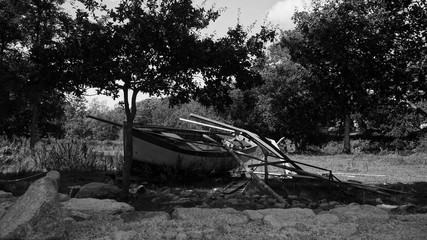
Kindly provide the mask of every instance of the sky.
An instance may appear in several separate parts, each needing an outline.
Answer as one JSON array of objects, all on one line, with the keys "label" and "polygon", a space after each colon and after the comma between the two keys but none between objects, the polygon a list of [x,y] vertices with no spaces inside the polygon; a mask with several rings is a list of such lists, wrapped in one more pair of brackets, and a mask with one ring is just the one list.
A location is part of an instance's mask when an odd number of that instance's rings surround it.
[{"label": "sky", "polygon": [[[295,9],[304,10],[310,2],[310,0],[194,0],[195,5],[199,6],[205,1],[206,7],[214,6],[215,9],[224,9],[224,10],[218,19],[207,28],[203,33],[208,34],[215,34],[219,37],[225,35],[229,27],[232,27],[239,23],[245,27],[253,33],[259,30],[260,26],[264,25],[268,23],[283,30],[288,30],[293,28],[294,26],[292,19],[291,19]],[[104,102],[111,108],[120,101],[122,101],[122,96],[118,99],[114,100],[110,97],[99,95],[101,96],[94,96],[86,97],[90,103],[95,97],[99,102]],[[116,6],[120,0],[103,0],[104,3],[111,7]],[[139,93],[137,101],[140,101],[148,97],[146,94]],[[92,90],[87,95],[92,95],[96,92]]]}]

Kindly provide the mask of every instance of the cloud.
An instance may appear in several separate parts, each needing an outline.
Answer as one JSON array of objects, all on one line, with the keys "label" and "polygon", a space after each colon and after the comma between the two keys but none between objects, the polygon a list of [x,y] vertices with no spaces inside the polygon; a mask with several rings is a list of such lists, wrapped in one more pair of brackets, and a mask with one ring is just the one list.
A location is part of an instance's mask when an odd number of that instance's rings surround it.
[{"label": "cloud", "polygon": [[279,25],[282,29],[287,30],[294,28],[295,25],[291,19],[296,9],[300,11],[305,9],[307,5],[307,1],[305,0],[281,0],[273,5],[268,11],[267,16],[267,20],[274,24],[275,24]]}]

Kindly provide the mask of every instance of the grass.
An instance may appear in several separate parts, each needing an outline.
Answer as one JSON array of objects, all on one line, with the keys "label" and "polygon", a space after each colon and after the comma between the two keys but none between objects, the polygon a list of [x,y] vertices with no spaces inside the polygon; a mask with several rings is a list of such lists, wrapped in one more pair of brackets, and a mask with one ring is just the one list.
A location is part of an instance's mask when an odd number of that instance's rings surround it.
[{"label": "grass", "polygon": [[[122,143],[114,141],[56,140],[52,140],[39,142],[34,150],[30,150],[28,139],[18,138],[10,140],[0,136],[0,174],[3,180],[8,174],[12,178],[18,176],[25,176],[26,174],[54,169],[64,173],[74,173],[104,171],[119,171],[123,160]],[[289,155],[290,159],[300,162],[332,170],[337,177],[342,180],[356,180],[365,183],[398,183],[427,182],[427,151],[422,151],[415,153],[403,155],[396,152],[388,152],[384,151],[377,154],[365,154],[357,151],[352,155],[338,154],[300,155],[295,154]],[[307,171],[317,173],[325,173],[324,171],[304,166],[300,166]],[[329,152],[335,149],[335,145],[329,144]],[[263,171],[263,167],[259,167],[256,171]],[[268,171],[273,174],[277,168]],[[277,161],[277,159],[269,159],[269,161]]]},{"label": "grass", "polygon": [[[356,180],[365,183],[395,183],[400,182],[404,183],[419,182],[427,182],[427,153],[416,153],[409,155],[402,155],[395,153],[371,154],[357,153],[350,155],[343,154],[327,155],[291,155],[290,159],[300,162],[332,170],[340,180]],[[312,172],[324,173],[324,171],[303,166],[304,170]]]},{"label": "grass", "polygon": [[29,146],[29,140],[24,138],[17,138],[9,140],[4,137],[0,137],[0,173],[5,174],[17,174],[50,170],[57,170],[61,172],[84,172],[101,170],[105,171],[120,170],[123,157],[121,145],[114,143],[98,142],[96,143],[83,140],[60,140],[52,139],[39,142],[32,151]]}]

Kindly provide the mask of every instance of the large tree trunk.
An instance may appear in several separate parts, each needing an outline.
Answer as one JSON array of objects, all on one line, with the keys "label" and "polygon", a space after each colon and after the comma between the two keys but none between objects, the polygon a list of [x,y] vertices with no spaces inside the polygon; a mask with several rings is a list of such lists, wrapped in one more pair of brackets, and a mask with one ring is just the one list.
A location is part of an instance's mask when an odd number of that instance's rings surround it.
[{"label": "large tree trunk", "polygon": [[131,170],[131,166],[133,159],[133,145],[132,136],[133,122],[136,115],[136,99],[138,92],[134,90],[132,94],[131,103],[129,104],[128,92],[130,89],[126,87],[123,89],[124,95],[124,101],[126,116],[126,121],[123,128],[124,136],[123,140],[124,142],[124,158],[122,174],[123,174],[122,191],[121,198],[124,200],[129,197],[130,180]]},{"label": "large tree trunk", "polygon": [[33,150],[38,139],[38,126],[37,126],[39,115],[39,105],[38,103],[34,103],[32,106],[32,115],[30,131],[30,149],[32,149]]},{"label": "large tree trunk", "polygon": [[131,167],[133,156],[133,152],[132,131],[133,123],[128,121],[127,121],[123,123],[123,127],[124,139],[123,137],[124,145],[124,159],[122,173],[123,178],[122,181],[122,193],[121,195],[122,199],[127,199],[129,194],[130,182]]},{"label": "large tree trunk", "polygon": [[350,138],[350,125],[351,121],[350,114],[346,114],[344,122],[344,138],[343,153],[349,154],[351,153]]}]

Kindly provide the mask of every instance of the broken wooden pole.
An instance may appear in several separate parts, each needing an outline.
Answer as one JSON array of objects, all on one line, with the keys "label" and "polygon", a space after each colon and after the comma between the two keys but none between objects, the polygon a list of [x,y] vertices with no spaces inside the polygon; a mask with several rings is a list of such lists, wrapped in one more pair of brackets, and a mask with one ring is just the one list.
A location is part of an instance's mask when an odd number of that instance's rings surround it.
[{"label": "broken wooden pole", "polygon": [[278,194],[265,183],[250,169],[249,168],[244,166],[244,162],[233,150],[226,146],[223,147],[240,163],[242,167],[244,167],[246,172],[252,177],[258,185],[260,187],[264,190],[270,194],[280,203],[287,203],[283,197]]},{"label": "broken wooden pole", "polygon": [[268,165],[269,167],[268,160],[268,156],[266,152],[264,150],[264,181],[267,185],[268,181],[268,174],[269,176],[268,169]]}]

